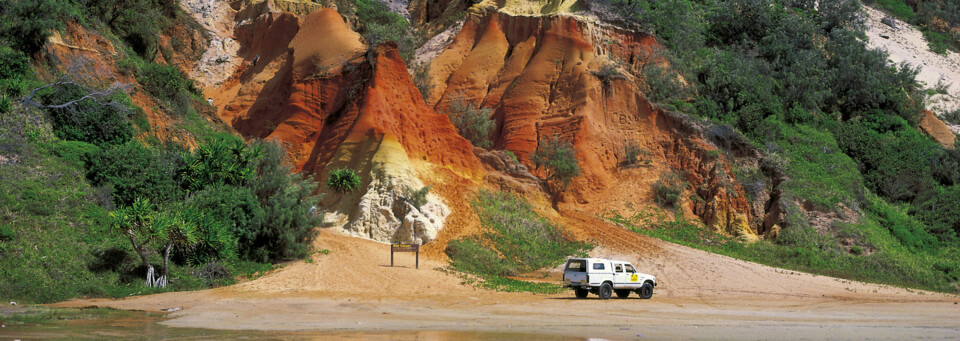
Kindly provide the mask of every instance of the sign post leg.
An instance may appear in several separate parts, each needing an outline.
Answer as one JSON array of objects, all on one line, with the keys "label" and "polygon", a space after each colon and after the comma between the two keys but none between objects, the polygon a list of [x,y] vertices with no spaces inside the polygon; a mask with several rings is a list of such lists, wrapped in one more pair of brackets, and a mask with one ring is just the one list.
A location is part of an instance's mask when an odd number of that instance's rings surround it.
[{"label": "sign post leg", "polygon": [[392,248],[391,250],[391,267],[395,266],[394,265],[394,252]]},{"label": "sign post leg", "polygon": [[416,254],[416,269],[419,269],[419,251],[417,251]]}]

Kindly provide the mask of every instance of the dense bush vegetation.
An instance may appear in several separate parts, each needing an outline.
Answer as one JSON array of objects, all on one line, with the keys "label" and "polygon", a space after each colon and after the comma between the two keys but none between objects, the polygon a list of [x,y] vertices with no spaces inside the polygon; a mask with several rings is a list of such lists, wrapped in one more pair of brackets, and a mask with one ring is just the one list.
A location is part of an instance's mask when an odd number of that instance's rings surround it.
[{"label": "dense bush vegetation", "polygon": [[474,146],[482,148],[490,148],[493,144],[491,140],[491,136],[496,125],[495,121],[491,117],[492,113],[492,109],[484,108],[480,108],[465,98],[464,94],[457,94],[450,98],[448,115],[451,122],[457,129],[459,134],[471,142]]},{"label": "dense bush vegetation", "polygon": [[[158,33],[181,14],[178,2],[163,0],[103,1],[0,1],[0,146],[4,164],[0,171],[0,296],[21,301],[46,302],[80,296],[125,296],[140,293],[201,288],[234,282],[234,278],[270,268],[269,262],[305,256],[315,235],[318,222],[311,193],[316,184],[290,172],[280,145],[261,141],[245,142],[226,133],[201,118],[195,110],[197,93],[192,82],[176,67],[151,63]],[[174,116],[186,139],[197,143],[193,150],[173,142],[146,137],[147,142],[134,140],[134,121],[141,132],[150,132],[149,122],[118,86],[100,92],[97,82],[68,75],[46,85],[36,78],[30,58],[40,49],[51,32],[69,18],[124,39],[116,47],[125,57],[119,67],[128,76],[135,76],[144,90]],[[144,287],[143,279],[149,268],[156,268],[150,285],[168,284],[166,289]],[[39,89],[30,101],[20,101],[34,89]],[[136,231],[133,245],[126,231]]]},{"label": "dense bush vegetation", "polygon": [[341,14],[350,17],[356,16],[357,32],[361,34],[370,46],[373,46],[386,41],[393,41],[397,43],[401,57],[409,65],[414,59],[414,53],[424,40],[410,24],[410,23],[399,14],[390,10],[389,6],[378,0],[337,0],[337,8]]},{"label": "dense bush vegetation", "polygon": [[0,41],[26,53],[31,54],[38,51],[45,43],[52,30],[63,27],[65,19],[74,19],[90,25],[99,24],[103,25],[123,40],[142,57],[152,61],[157,49],[157,33],[168,27],[173,19],[182,13],[178,1],[166,0],[109,0],[105,1],[83,0],[0,0],[0,8],[4,9],[0,15]]},{"label": "dense bush vegetation", "polygon": [[[925,94],[915,80],[918,70],[905,65],[889,65],[884,52],[866,49],[859,2],[852,0],[821,0],[819,12],[803,1],[743,0],[721,1],[662,0],[641,3],[614,0],[606,4],[622,15],[657,34],[670,49],[663,53],[696,94],[692,98],[672,101],[672,107],[735,127],[768,152],[784,160],[783,169],[792,179],[786,185],[800,199],[831,207],[842,202],[848,207],[866,207],[864,191],[872,191],[893,202],[904,205],[945,243],[956,243],[957,226],[937,217],[946,205],[960,206],[949,196],[960,183],[945,170],[960,159],[960,155],[946,151],[915,129]],[[813,145],[805,137],[815,137]]]},{"label": "dense bush vegetation", "polygon": [[89,156],[87,160],[87,176],[92,186],[105,187],[112,190],[114,204],[119,205],[131,205],[138,198],[147,198],[156,203],[165,203],[178,199],[183,195],[177,184],[175,176],[177,170],[183,162],[182,158],[174,152],[148,148],[136,141],[132,141],[119,145],[107,146]]},{"label": "dense bush vegetation", "polygon": [[195,87],[192,80],[187,77],[181,70],[174,66],[149,63],[141,66],[137,73],[137,80],[144,88],[148,92],[163,103],[170,112],[181,117],[185,115],[191,110],[190,105],[190,99],[192,95],[199,96],[199,91]]},{"label": "dense bush vegetation", "polygon": [[47,110],[56,135],[63,140],[81,141],[99,145],[110,144],[121,144],[131,139],[133,135],[133,128],[127,118],[130,111],[129,104],[125,103],[126,96],[122,94],[113,94],[111,99],[100,100],[89,98],[81,100],[89,91],[80,85],[74,84],[63,84],[49,88],[40,97],[44,105],[58,105],[80,100],[71,106],[60,108],[51,108]]},{"label": "dense bush vegetation", "polygon": [[27,54],[32,54],[41,50],[52,30],[64,26],[60,16],[68,15],[68,11],[76,7],[68,0],[0,0],[0,39],[0,43],[14,48]]},{"label": "dense bush vegetation", "polygon": [[538,147],[531,158],[533,162],[538,169],[543,169],[546,174],[544,180],[549,186],[554,193],[561,193],[569,184],[573,178],[580,175],[579,163],[574,149],[571,143],[563,140],[558,136],[553,136],[552,138],[539,141]]},{"label": "dense bush vegetation", "polygon": [[[662,219],[637,223],[632,226],[654,226],[654,230],[637,229],[666,239],[772,265],[844,277],[956,292],[960,195],[960,152],[943,148],[916,129],[925,93],[914,79],[919,70],[903,65],[890,65],[884,52],[866,49],[858,0],[820,0],[818,10],[809,1],[737,0],[726,1],[660,0],[641,2],[613,0],[599,3],[656,34],[668,48],[659,55],[667,58],[671,67],[641,71],[651,84],[675,92],[677,74],[688,82],[689,97],[652,94],[651,98],[664,107],[704,117],[739,130],[763,151],[762,170],[785,175],[780,185],[787,218],[776,241],[747,245],[731,242],[716,243],[722,236],[704,236],[704,229],[686,221]],[[878,6],[931,30],[928,13],[937,12],[937,20],[949,21],[959,11],[943,12],[953,6],[940,1],[877,0]],[[812,228],[803,208],[792,203],[801,201],[806,209],[840,213],[846,207],[857,213],[853,223],[834,222],[832,226]],[[660,203],[673,196],[668,186],[656,186]],[[755,174],[742,174],[746,181],[764,186]],[[838,239],[855,240],[855,245],[842,245]],[[730,135],[714,128],[708,135]],[[941,28],[957,24],[937,21]]]},{"label": "dense bush vegetation", "polygon": [[471,204],[480,217],[483,231],[480,235],[451,241],[445,251],[455,269],[477,275],[483,278],[487,286],[495,289],[508,290],[527,287],[519,283],[501,280],[505,276],[514,276],[544,268],[557,266],[569,256],[583,256],[592,248],[589,244],[573,241],[562,233],[558,226],[540,216],[522,199],[512,194],[481,191]]}]

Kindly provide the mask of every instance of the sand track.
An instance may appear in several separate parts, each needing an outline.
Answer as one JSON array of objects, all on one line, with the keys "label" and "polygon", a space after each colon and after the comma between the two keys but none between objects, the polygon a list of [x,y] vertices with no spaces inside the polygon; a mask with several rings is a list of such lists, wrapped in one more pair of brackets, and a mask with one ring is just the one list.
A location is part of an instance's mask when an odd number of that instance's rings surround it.
[{"label": "sand track", "polygon": [[421,257],[420,270],[413,269],[413,254],[397,254],[394,267],[389,267],[389,248],[384,244],[324,231],[314,246],[331,252],[312,256],[313,262],[295,261],[259,279],[232,286],[204,291],[169,293],[116,300],[104,299],[65,301],[58,306],[97,306],[153,311],[173,307],[185,308],[169,315],[168,326],[225,329],[308,331],[366,331],[370,332],[423,330],[458,331],[501,331],[627,339],[639,334],[647,337],[733,339],[824,337],[835,339],[865,338],[894,339],[929,337],[944,339],[960,337],[960,307],[955,296],[850,281],[783,270],[692,249],[639,235],[580,212],[564,212],[577,237],[596,240],[601,245],[592,255],[635,260],[640,270],[656,274],[660,283],[652,300],[574,300],[571,294],[545,295],[491,292],[462,284],[459,277],[435,269],[447,265],[444,259]]}]

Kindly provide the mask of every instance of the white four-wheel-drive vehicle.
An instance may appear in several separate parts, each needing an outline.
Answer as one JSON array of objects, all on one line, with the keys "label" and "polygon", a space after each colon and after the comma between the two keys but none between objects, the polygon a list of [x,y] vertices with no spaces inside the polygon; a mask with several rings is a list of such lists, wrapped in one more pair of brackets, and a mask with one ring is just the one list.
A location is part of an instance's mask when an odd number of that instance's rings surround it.
[{"label": "white four-wheel-drive vehicle", "polygon": [[631,292],[635,292],[643,299],[652,298],[653,290],[656,285],[656,278],[651,275],[637,272],[633,265],[628,262],[614,260],[591,258],[569,258],[564,267],[563,281],[564,286],[573,289],[577,298],[586,298],[589,292],[596,294],[602,299],[609,299],[615,292],[618,298],[627,298]]}]

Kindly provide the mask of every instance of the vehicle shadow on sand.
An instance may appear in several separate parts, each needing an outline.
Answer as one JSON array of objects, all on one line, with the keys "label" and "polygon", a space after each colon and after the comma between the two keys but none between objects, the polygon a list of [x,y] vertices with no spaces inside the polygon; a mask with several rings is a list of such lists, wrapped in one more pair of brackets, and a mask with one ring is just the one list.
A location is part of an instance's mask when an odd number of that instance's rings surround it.
[{"label": "vehicle shadow on sand", "polygon": [[[584,298],[568,297],[552,297],[546,298],[552,300],[603,300],[598,297],[595,296],[591,297]],[[607,300],[611,301],[615,301],[636,300],[643,300],[639,297],[635,297],[619,298],[613,297]]]}]

